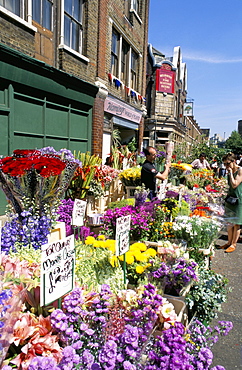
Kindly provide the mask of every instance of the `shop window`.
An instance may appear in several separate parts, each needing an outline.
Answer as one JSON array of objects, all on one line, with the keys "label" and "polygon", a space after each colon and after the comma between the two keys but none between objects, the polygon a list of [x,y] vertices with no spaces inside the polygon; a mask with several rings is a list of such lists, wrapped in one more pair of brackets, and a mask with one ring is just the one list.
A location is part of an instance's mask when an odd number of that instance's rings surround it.
[{"label": "shop window", "polygon": [[22,18],[23,18],[24,12],[23,5],[24,7],[24,1],[22,0],[0,0],[0,5],[7,9],[9,11]]},{"label": "shop window", "polygon": [[53,1],[49,0],[32,0],[32,2],[33,20],[40,24],[43,28],[45,28],[49,30],[52,30],[52,17],[53,5]]},{"label": "shop window", "polygon": [[138,58],[138,54],[132,49],[131,45],[126,42],[122,35],[118,33],[114,28],[112,34],[111,57],[111,66],[110,71],[112,75],[121,80],[122,83],[126,86],[134,90],[137,90],[137,80]]},{"label": "shop window", "polygon": [[79,53],[83,52],[82,51],[82,40],[83,26],[82,22],[83,12],[83,0],[64,0],[64,44]]}]

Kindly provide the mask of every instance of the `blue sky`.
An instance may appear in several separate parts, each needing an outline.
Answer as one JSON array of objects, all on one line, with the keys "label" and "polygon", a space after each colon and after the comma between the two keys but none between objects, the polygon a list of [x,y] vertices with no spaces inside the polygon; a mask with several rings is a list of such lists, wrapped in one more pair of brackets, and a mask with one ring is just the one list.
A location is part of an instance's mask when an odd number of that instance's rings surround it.
[{"label": "blue sky", "polygon": [[201,128],[210,128],[210,137],[216,133],[227,139],[233,130],[238,130],[238,120],[242,120],[242,0],[231,0],[227,1],[215,0],[189,0],[185,1],[179,0],[168,1],[162,0],[150,0],[149,29],[148,39],[152,46],[167,56],[172,56],[174,47],[180,46],[182,54],[182,59],[187,65],[187,97],[194,100],[194,117]]}]

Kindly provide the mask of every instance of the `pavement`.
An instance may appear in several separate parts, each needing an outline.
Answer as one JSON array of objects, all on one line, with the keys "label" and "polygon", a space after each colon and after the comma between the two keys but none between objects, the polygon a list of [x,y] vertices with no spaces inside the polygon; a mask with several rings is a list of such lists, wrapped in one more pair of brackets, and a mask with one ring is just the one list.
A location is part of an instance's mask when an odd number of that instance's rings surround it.
[{"label": "pavement", "polygon": [[219,337],[219,341],[212,347],[212,350],[214,355],[213,366],[222,366],[227,370],[242,369],[242,235],[237,244],[236,250],[231,253],[225,253],[224,250],[216,249],[217,247],[226,243],[227,241],[227,234],[224,230],[221,234],[215,245],[215,255],[211,260],[210,268],[217,273],[219,273],[228,278],[229,282],[229,287],[231,287],[232,291],[228,293],[228,300],[222,304],[222,312],[218,312],[218,318],[213,320],[211,326],[216,325],[217,321],[225,320],[226,321],[232,321],[233,325],[233,328],[227,336],[223,337],[224,336]]}]

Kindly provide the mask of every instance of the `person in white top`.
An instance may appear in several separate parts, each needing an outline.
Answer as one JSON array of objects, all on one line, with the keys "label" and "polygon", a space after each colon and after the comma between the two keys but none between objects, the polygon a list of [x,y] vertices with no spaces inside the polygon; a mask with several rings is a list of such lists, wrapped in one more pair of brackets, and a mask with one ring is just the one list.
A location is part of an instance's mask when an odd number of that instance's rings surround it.
[{"label": "person in white top", "polygon": [[191,164],[191,165],[193,168],[194,169],[206,169],[211,170],[211,168],[209,164],[206,159],[206,155],[203,153],[202,152],[199,156],[199,158],[194,160]]}]

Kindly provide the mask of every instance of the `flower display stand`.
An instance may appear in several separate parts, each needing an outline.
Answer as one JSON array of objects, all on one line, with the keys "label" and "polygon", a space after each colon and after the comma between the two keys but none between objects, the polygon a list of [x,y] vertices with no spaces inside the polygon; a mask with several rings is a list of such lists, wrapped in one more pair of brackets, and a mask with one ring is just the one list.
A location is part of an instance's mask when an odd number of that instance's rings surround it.
[{"label": "flower display stand", "polygon": [[51,231],[49,236],[48,237],[48,243],[51,243],[61,239],[65,238],[66,236],[65,222],[57,222],[53,229]]},{"label": "flower display stand", "polygon": [[137,186],[125,186],[125,190],[126,192],[125,197],[126,199],[133,198],[134,198],[134,194],[136,187]]}]

